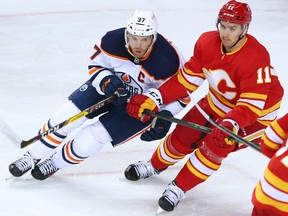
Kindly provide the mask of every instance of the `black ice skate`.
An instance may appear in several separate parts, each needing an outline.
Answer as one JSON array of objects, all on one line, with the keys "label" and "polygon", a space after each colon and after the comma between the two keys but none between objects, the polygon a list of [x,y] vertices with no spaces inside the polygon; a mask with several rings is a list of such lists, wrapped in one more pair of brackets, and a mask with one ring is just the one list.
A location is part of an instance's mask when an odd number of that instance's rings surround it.
[{"label": "black ice skate", "polygon": [[125,174],[126,179],[133,181],[136,181],[140,179],[144,179],[154,175],[158,175],[160,172],[153,167],[150,161],[150,160],[146,161],[140,161],[136,163],[129,165],[126,169],[124,174]]},{"label": "black ice skate", "polygon": [[43,180],[49,177],[59,170],[54,164],[51,158],[49,158],[36,165],[34,169],[31,172],[32,176],[36,179],[39,180]]},{"label": "black ice skate", "polygon": [[23,175],[31,169],[35,168],[34,167],[40,160],[33,159],[29,153],[27,151],[23,156],[11,164],[9,166],[9,170],[11,174],[15,177],[19,177]]},{"label": "black ice skate", "polygon": [[182,198],[185,198],[185,193],[182,189],[178,187],[174,181],[173,182],[168,184],[168,186],[163,193],[161,198],[159,199],[158,204],[160,208],[166,211],[173,211],[174,209],[178,204]]}]

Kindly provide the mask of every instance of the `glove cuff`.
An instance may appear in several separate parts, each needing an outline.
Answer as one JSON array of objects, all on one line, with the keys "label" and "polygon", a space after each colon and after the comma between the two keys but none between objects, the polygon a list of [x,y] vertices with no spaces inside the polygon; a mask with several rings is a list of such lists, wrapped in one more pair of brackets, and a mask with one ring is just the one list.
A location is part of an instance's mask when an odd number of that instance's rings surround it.
[{"label": "glove cuff", "polygon": [[229,122],[233,127],[233,133],[238,134],[239,128],[239,124],[235,121],[231,119],[224,119],[222,123],[223,125],[223,122]]},{"label": "glove cuff", "polygon": [[105,95],[105,93],[101,90],[101,86],[100,84],[104,78],[110,75],[110,76],[114,74],[111,71],[107,70],[101,70],[101,72],[97,73],[96,77],[95,78],[94,80],[93,78],[92,85],[100,95]]},{"label": "glove cuff", "polygon": [[163,101],[161,93],[158,89],[153,88],[149,88],[151,89],[148,89],[146,93],[144,93],[144,95],[152,99],[155,104],[156,104],[158,108],[159,110],[162,105],[163,105]]}]

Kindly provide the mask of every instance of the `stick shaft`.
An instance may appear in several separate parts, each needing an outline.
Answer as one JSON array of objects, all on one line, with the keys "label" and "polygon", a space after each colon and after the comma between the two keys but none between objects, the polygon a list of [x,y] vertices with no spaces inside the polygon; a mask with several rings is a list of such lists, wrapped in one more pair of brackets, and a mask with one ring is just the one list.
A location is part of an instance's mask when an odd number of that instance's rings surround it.
[{"label": "stick shaft", "polygon": [[[168,116],[148,110],[144,110],[143,114],[145,114],[175,123],[176,123],[183,126],[188,127],[192,129],[198,130],[205,133],[210,134],[211,134],[212,130],[213,129],[203,126],[190,122],[185,121],[183,120]],[[250,141],[246,140],[238,135],[235,134],[231,131],[218,124],[213,120],[205,113],[205,114],[200,111],[203,116],[214,126],[225,132],[231,136],[231,140],[244,144],[251,147],[256,150],[260,152],[261,152],[261,150],[258,144]]]},{"label": "stick shaft", "polygon": [[195,104],[196,108],[198,109],[200,113],[204,116],[204,118],[208,121],[214,126],[218,128],[226,133],[236,141],[239,143],[241,143],[253,148],[255,150],[261,153],[262,153],[260,148],[259,144],[252,142],[248,140],[246,140],[240,136],[234,133],[221,125],[216,123],[196,102]]},{"label": "stick shaft", "polygon": [[210,128],[196,124],[191,122],[183,121],[183,120],[168,116],[164,115],[163,114],[154,112],[147,109],[145,109],[143,113],[154,117],[160,118],[164,120],[178,124],[183,126],[188,127],[192,129],[198,130],[208,134],[211,134],[212,131],[211,128]]},{"label": "stick shaft", "polygon": [[93,105],[79,113],[60,123],[52,127],[48,130],[41,133],[28,140],[22,140],[20,144],[20,148],[23,148],[43,138],[49,134],[53,133],[64,127],[69,124],[70,124],[79,119],[83,117],[108,104],[115,98],[115,96],[111,96]]}]

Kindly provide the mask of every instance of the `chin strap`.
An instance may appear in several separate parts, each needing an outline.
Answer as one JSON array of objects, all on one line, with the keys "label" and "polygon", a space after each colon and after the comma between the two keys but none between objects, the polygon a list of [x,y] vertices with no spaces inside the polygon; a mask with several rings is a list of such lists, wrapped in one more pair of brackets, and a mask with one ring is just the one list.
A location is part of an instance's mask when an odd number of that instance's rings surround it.
[{"label": "chin strap", "polygon": [[231,49],[237,44],[239,44],[237,43],[243,39],[245,35],[244,36],[240,35],[238,39],[234,44],[235,45],[233,45],[229,48]]},{"label": "chin strap", "polygon": [[237,44],[238,44],[238,42],[242,40],[245,36],[247,34],[249,25],[247,24],[243,24],[242,27],[243,25],[243,29],[241,33],[242,34],[240,34],[238,39],[233,46],[229,47],[232,48]]},{"label": "chin strap", "polygon": [[[240,35],[239,36],[238,40],[230,47],[229,48],[231,49],[239,43],[239,41],[240,41],[244,38],[248,31],[249,26],[250,25],[246,24],[241,25],[243,26],[243,29]],[[220,22],[219,18],[216,23],[216,27],[218,31],[219,34],[219,28],[218,26]],[[226,50],[224,46],[223,48]]]},{"label": "chin strap", "polygon": [[149,52],[153,46],[155,41],[156,41],[155,35],[153,35],[153,40],[151,44],[148,48],[144,54],[140,59],[133,54],[130,49],[128,37],[127,33],[128,34],[127,30],[125,30],[125,42],[126,42],[125,46],[130,55],[131,55],[136,59],[141,60],[142,58],[146,58],[145,57]]}]

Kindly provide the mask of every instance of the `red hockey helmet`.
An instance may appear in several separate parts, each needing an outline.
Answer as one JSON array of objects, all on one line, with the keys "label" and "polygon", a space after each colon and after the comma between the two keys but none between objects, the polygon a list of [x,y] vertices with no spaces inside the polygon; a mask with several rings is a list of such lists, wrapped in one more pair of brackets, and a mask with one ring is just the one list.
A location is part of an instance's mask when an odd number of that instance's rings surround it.
[{"label": "red hockey helmet", "polygon": [[223,6],[220,10],[218,16],[218,20],[223,20],[239,24],[250,24],[250,23],[252,19],[252,13],[250,7],[245,3],[235,1],[237,0],[232,0],[223,5]]}]

